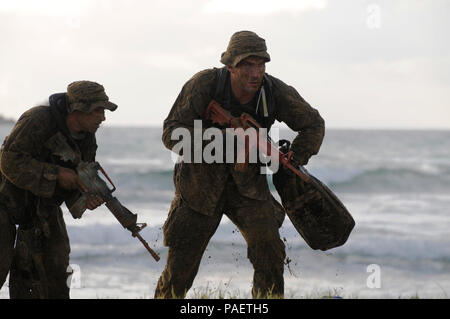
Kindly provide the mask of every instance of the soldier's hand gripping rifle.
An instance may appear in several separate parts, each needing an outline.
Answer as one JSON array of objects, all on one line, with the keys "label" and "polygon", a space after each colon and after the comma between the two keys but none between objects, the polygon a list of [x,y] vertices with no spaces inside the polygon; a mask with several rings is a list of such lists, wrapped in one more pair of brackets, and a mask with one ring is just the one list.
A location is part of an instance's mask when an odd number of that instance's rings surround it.
[{"label": "soldier's hand gripping rifle", "polygon": [[[325,197],[331,202],[335,201],[330,196],[328,192],[323,191],[323,186],[316,181],[316,179],[312,178],[306,169],[300,165],[296,166],[292,165],[291,160],[293,155],[292,151],[281,152],[276,142],[274,142],[267,134],[267,139],[258,134],[249,139],[249,135],[242,130],[236,130],[236,135],[241,137],[245,142],[245,151],[247,155],[252,147],[256,147],[263,153],[271,159],[277,161],[295,174],[304,182],[310,184],[314,187]],[[214,100],[212,100],[208,106],[205,115],[206,119],[223,126],[226,126],[234,129],[241,128],[245,130],[251,128],[258,130],[262,128],[259,123],[248,114],[244,113],[238,118],[234,117],[226,110],[221,107],[219,103]]]},{"label": "soldier's hand gripping rifle", "polygon": [[[98,162],[85,162],[80,160],[78,155],[70,148],[65,137],[59,133],[50,139],[48,143],[49,148],[53,150],[53,154],[59,156],[62,160],[71,162],[77,165],[76,170],[79,180],[87,192],[81,189],[82,195],[69,209],[74,218],[80,218],[86,209],[86,202],[89,196],[98,196],[104,201],[106,206],[111,212],[123,227],[129,230],[133,237],[137,237],[157,262],[160,258],[149,246],[139,233],[142,229],[146,227],[146,223],[137,223],[137,214],[134,214],[121,204],[119,200],[111,194],[117,189]],[[106,183],[99,175],[99,171],[103,174],[112,186],[111,190]]]},{"label": "soldier's hand gripping rifle", "polygon": [[[260,134],[252,135],[257,138],[249,139],[249,134],[243,131],[252,128],[258,131],[262,127],[249,115],[244,113],[238,118],[234,117],[220,106],[216,101],[212,100],[206,111],[205,118],[219,125],[234,128],[236,135],[245,141],[245,154],[249,154],[249,149],[255,147],[273,161],[277,161],[294,174],[285,174],[284,170],[280,170],[274,175],[273,182],[279,194],[286,212],[295,227],[311,248],[325,250],[343,245],[346,241],[355,224],[354,220],[343,204],[326,185],[312,175],[301,165],[293,165],[291,161],[293,154],[286,145],[277,145],[269,136],[265,137]],[[243,130],[235,130],[242,127]]]},{"label": "soldier's hand gripping rifle", "polygon": [[302,166],[294,167],[291,163],[291,159],[293,155],[292,150],[284,153],[279,150],[276,143],[272,141],[270,137],[264,138],[258,134],[258,136],[254,135],[255,138],[249,138],[249,135],[242,131],[251,128],[258,130],[262,128],[256,120],[248,114],[244,113],[238,118],[234,117],[226,110],[221,107],[219,103],[214,100],[212,100],[208,106],[205,115],[206,119],[223,126],[229,127],[235,129],[242,128],[242,130],[236,130],[236,135],[241,137],[246,142],[245,147],[246,157],[252,147],[256,147],[268,157],[280,163],[295,174],[299,176],[304,182],[309,183],[312,181],[309,175]]}]

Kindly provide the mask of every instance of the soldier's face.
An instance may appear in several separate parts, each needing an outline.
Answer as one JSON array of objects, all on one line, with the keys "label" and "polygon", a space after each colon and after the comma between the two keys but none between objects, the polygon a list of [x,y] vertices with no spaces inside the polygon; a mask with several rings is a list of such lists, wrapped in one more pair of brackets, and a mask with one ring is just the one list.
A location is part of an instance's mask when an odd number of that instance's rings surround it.
[{"label": "soldier's face", "polygon": [[103,108],[97,108],[88,114],[82,113],[80,112],[79,117],[79,121],[81,128],[82,126],[82,131],[86,131],[94,134],[97,130],[102,122],[105,121],[105,109]]},{"label": "soldier's face", "polygon": [[232,86],[237,86],[239,90],[241,90],[247,93],[256,93],[259,89],[261,85],[265,71],[265,59],[258,57],[251,57],[253,56],[247,58],[242,61],[235,67],[227,67],[230,72],[230,77],[232,82]]}]

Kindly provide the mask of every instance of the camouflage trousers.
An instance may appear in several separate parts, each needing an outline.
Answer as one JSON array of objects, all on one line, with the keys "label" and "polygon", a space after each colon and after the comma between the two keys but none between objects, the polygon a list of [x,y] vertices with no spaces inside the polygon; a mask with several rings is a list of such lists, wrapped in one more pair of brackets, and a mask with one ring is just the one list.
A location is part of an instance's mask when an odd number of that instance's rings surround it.
[{"label": "camouflage trousers", "polygon": [[17,233],[17,239],[10,271],[9,288],[11,299],[69,299],[69,288],[67,283],[68,273],[70,247],[66,228],[60,207],[52,207],[47,210],[48,217],[45,219],[48,226],[48,232],[44,232],[41,227],[34,226],[27,228],[19,226]]},{"label": "camouflage trousers", "polygon": [[222,195],[215,215],[209,216],[194,211],[188,207],[178,195],[174,199],[167,219],[163,227],[164,235],[164,244],[169,247],[166,266],[158,281],[155,293],[155,298],[184,298],[191,286],[198,271],[201,259],[210,239],[218,227],[224,213],[240,230],[248,245],[247,256],[252,264],[254,269],[252,294],[253,298],[263,298],[269,295],[283,297],[284,291],[284,281],[283,277],[285,253],[285,247],[280,237],[278,230],[284,218],[284,211],[275,205],[274,200],[262,201],[254,200],[240,196],[233,181],[228,182]]},{"label": "camouflage trousers", "polygon": [[16,229],[15,225],[10,222],[8,214],[4,211],[0,209],[0,288],[2,287],[10,270],[14,252],[14,245],[16,234]]}]

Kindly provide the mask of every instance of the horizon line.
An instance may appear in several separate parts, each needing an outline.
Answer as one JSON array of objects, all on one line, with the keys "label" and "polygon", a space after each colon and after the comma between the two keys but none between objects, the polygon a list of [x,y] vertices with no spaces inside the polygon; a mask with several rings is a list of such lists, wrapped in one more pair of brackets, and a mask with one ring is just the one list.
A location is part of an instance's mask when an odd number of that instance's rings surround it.
[{"label": "horizon line", "polygon": [[[379,127],[375,126],[371,127],[360,127],[350,126],[346,127],[336,126],[326,126],[325,130],[332,130],[336,131],[341,130],[343,131],[348,130],[373,131],[450,131],[450,127],[386,127]],[[161,128],[162,130],[163,124],[137,124],[123,123],[125,124],[117,123],[106,123],[101,126],[104,128]],[[0,115],[0,125],[14,125],[17,121],[17,119],[6,118]],[[291,130],[288,126],[284,127],[276,124],[272,126],[272,128],[276,127],[285,130]]]},{"label": "horizon line", "polygon": [[[420,127],[416,128],[412,127],[357,127],[350,127],[352,126],[346,127],[330,126],[325,128],[327,130],[380,130],[391,131],[395,130],[408,131],[450,131],[450,127],[446,128],[447,127]],[[129,128],[133,127],[138,128],[163,128],[163,125],[153,124],[116,124],[118,123],[110,124],[106,124],[106,123],[101,126],[109,128]],[[281,127],[274,125],[272,128],[276,127],[285,130],[292,130],[288,127]]]}]

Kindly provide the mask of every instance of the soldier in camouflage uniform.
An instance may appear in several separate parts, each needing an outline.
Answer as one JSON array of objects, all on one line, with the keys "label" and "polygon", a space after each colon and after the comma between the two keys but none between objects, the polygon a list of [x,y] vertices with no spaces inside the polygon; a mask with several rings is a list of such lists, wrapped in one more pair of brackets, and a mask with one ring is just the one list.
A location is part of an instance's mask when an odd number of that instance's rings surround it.
[{"label": "soldier in camouflage uniform", "polygon": [[[105,108],[113,111],[118,107],[109,101],[103,87],[98,83],[87,81],[80,81],[69,84],[66,93],[53,94],[49,99],[50,105],[33,107],[22,115],[1,147],[0,157],[0,287],[2,286],[10,269],[10,298],[69,298],[69,289],[67,284],[70,246],[66,228],[60,206],[64,201],[69,209],[81,195],[79,188],[83,188],[72,165],[51,154],[53,150],[48,148],[46,142],[56,134],[61,133],[66,137],[70,145],[81,157],[84,161],[94,161],[97,147],[95,133],[100,125],[105,119]],[[99,197],[90,197],[85,207],[91,210],[104,203]],[[16,225],[18,225],[15,250]]]},{"label": "soldier in camouflage uniform", "polygon": [[[155,293],[155,298],[184,297],[191,286],[198,270],[203,253],[210,239],[215,232],[224,213],[238,227],[248,245],[247,255],[254,268],[252,293],[253,297],[265,297],[269,295],[283,297],[284,291],[284,281],[283,277],[285,253],[285,248],[278,231],[284,219],[284,210],[270,193],[265,175],[260,174],[260,164],[249,164],[245,171],[235,170],[234,165],[227,163],[190,163],[182,161],[175,165],[174,175],[175,195],[166,221],[163,227],[164,235],[164,244],[169,248],[166,266],[158,282]],[[290,128],[299,133],[292,145],[295,163],[305,165],[310,157],[318,152],[324,136],[324,122],[319,113],[306,102],[293,87],[287,85],[280,80],[265,73],[265,63],[270,60],[265,41],[252,31],[236,32],[231,38],[227,50],[222,54],[221,61],[226,67],[219,69],[207,69],[196,74],[184,85],[164,123],[162,139],[165,146],[171,150],[180,141],[171,139],[173,131],[178,128],[187,128],[192,134],[194,130],[194,120],[202,120],[202,129],[212,125],[203,119],[210,100],[215,99],[236,118],[245,112],[256,119],[262,126],[270,129],[271,124],[276,120],[286,123]],[[267,101],[267,107],[263,107],[259,102],[263,87]]]}]

